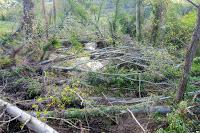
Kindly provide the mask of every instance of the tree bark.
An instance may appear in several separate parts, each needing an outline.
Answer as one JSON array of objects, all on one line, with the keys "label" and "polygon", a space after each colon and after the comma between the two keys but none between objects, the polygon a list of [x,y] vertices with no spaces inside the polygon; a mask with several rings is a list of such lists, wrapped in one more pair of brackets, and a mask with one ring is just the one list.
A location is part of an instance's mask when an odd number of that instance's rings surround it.
[{"label": "tree bark", "polygon": [[24,23],[23,27],[25,31],[27,38],[32,36],[33,32],[33,27],[34,11],[34,4],[32,0],[23,0],[23,14],[24,12],[23,21],[23,25]]},{"label": "tree bark", "polygon": [[112,38],[112,42],[114,46],[115,45],[117,36],[117,21],[119,13],[119,8],[120,0],[116,0],[115,7],[115,11],[114,18],[112,22],[110,22],[110,29]]},{"label": "tree bark", "polygon": [[196,57],[199,57],[200,55],[200,44],[198,44],[197,49]]},{"label": "tree bark", "polygon": [[136,37],[139,42],[141,39],[141,30],[142,26],[141,25],[142,21],[141,12],[141,7],[142,1],[141,0],[137,0],[136,3]]},{"label": "tree bark", "polygon": [[191,70],[191,68],[192,62],[196,52],[197,46],[199,44],[200,34],[200,5],[198,8],[197,20],[197,24],[193,34],[190,46],[188,47],[185,59],[185,61],[182,77],[180,81],[179,86],[176,97],[177,101],[179,101],[183,99],[184,98],[184,94],[186,90],[189,74]]},{"label": "tree bark", "polygon": [[15,118],[19,121],[26,125],[28,128],[36,132],[41,133],[57,133],[57,131],[56,131],[52,128],[46,124],[40,121],[34,117],[25,112],[13,105],[0,99],[0,106],[5,107],[5,111],[11,116]]},{"label": "tree bark", "polygon": [[153,12],[154,16],[153,25],[151,38],[151,42],[154,46],[155,45],[159,42],[160,38],[160,33],[163,20],[164,15],[163,14],[164,7],[162,6],[164,6],[164,2],[156,2],[154,6],[154,8],[155,8]]},{"label": "tree bark", "polygon": [[56,25],[56,4],[55,0],[53,0],[53,9],[54,21],[55,27]]},{"label": "tree bark", "polygon": [[[130,106],[115,106],[99,107],[93,108],[75,109],[59,111],[50,111],[45,114],[41,114],[41,117],[52,117],[68,119],[76,118],[79,119],[85,119],[85,115],[86,116],[90,118],[93,118],[113,115],[117,115],[121,114],[128,113],[127,108],[133,112],[135,114],[140,114],[153,113],[157,113],[165,115],[171,112],[171,111],[170,107],[164,106],[158,106],[140,105],[134,105]],[[33,112],[30,114],[34,116],[37,114]]]}]

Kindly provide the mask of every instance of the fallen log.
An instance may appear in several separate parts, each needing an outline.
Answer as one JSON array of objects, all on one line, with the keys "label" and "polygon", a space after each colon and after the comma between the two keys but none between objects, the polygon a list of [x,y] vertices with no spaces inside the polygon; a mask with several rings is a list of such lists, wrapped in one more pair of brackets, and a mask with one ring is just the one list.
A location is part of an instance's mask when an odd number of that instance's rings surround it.
[{"label": "fallen log", "polygon": [[63,67],[59,66],[61,67],[57,66],[54,66],[50,68],[56,71],[63,72],[67,72],[65,73],[72,71],[77,71],[75,70],[79,71],[74,67]]},{"label": "fallen log", "polygon": [[[134,114],[138,114],[153,113],[159,113],[164,115],[171,112],[171,110],[169,107],[163,106],[152,106],[142,105],[142,107],[140,103],[140,106],[133,105],[131,106],[108,106],[96,107],[80,109],[72,109],[64,110],[60,112],[61,111],[53,111],[45,112],[45,114],[41,114],[41,117],[53,117],[58,118],[71,119],[75,118],[80,119],[84,119],[85,117],[86,116],[92,118],[96,117],[111,116],[115,116],[121,114],[128,113],[127,109],[131,110]],[[34,112],[30,112],[31,115],[36,116],[36,113]]]},{"label": "fallen log", "polygon": [[54,59],[45,60],[39,63],[39,65],[46,65],[50,63],[54,62],[54,63],[66,60],[70,60],[76,58],[73,56],[65,56],[67,57],[62,57]]},{"label": "fallen log", "polygon": [[[95,104],[100,105],[104,105],[108,103],[111,105],[130,105],[146,102],[150,103],[151,102],[162,101],[167,100],[172,98],[170,97],[159,96],[157,97],[152,97],[136,98],[124,98],[126,99],[111,97],[90,97],[86,99],[89,100],[96,102],[95,103]],[[31,110],[33,109],[33,105],[37,105],[39,110],[41,110],[48,104],[52,102],[52,99],[50,98],[48,99],[47,99],[43,101],[37,102],[38,101],[24,102],[20,102],[16,103],[16,106],[24,110]]]},{"label": "fallen log", "polygon": [[126,99],[111,97],[105,97],[107,98],[101,97],[90,97],[87,99],[91,100],[98,101],[96,102],[106,101],[113,105],[120,104],[134,104],[138,103],[147,102],[158,101],[156,100],[161,101],[166,100],[172,98],[170,97],[159,96],[157,97],[151,97],[135,98],[124,98]]},{"label": "fallen log", "polygon": [[30,129],[36,132],[43,133],[56,133],[58,132],[46,124],[44,123],[32,116],[15,106],[1,99],[0,100],[0,106],[3,107],[4,107],[5,111],[12,117],[16,118],[16,119],[24,124]]}]

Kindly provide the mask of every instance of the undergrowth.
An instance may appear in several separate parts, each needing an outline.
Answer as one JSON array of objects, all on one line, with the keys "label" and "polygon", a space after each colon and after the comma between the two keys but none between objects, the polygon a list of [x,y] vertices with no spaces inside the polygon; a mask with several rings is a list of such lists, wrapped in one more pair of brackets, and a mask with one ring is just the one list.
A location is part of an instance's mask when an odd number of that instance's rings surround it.
[{"label": "undergrowth", "polygon": [[176,107],[178,108],[174,107],[174,109],[171,113],[167,114],[166,118],[162,117],[164,116],[158,116],[158,114],[155,118],[160,121],[164,121],[163,120],[167,123],[168,126],[165,128],[161,128],[155,133],[184,133],[195,132],[194,129],[198,130],[199,129],[198,124],[196,126],[196,123],[198,119],[191,119],[191,117],[189,117],[187,109],[189,105],[188,102],[184,101],[183,101]]},{"label": "undergrowth", "polygon": [[191,70],[191,76],[195,76],[194,77],[200,76],[200,57],[198,57],[194,58],[194,59]]},{"label": "undergrowth", "polygon": [[6,87],[3,91],[10,94],[16,95],[17,94],[22,95],[24,96],[18,98],[27,99],[31,99],[36,97],[40,95],[42,90],[42,86],[38,79],[31,76],[35,76],[37,75],[33,69],[28,67],[18,67],[12,70],[7,69],[3,70],[0,71],[0,81],[1,85],[5,84],[6,81],[7,83]]}]

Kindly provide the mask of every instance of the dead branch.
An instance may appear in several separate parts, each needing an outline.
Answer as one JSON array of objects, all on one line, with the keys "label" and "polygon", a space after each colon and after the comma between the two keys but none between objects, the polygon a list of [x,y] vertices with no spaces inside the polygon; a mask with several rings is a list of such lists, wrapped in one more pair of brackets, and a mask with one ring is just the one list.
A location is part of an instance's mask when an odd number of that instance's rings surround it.
[{"label": "dead branch", "polygon": [[136,118],[132,111],[129,109],[127,109],[129,113],[130,113],[132,117],[140,127],[144,133],[146,133],[146,130],[144,128]]},{"label": "dead branch", "polygon": [[193,96],[200,94],[200,89],[199,91],[189,92],[188,91],[188,95]]},{"label": "dead branch", "polygon": [[198,8],[200,7],[191,0],[185,0],[187,1],[197,8]]}]

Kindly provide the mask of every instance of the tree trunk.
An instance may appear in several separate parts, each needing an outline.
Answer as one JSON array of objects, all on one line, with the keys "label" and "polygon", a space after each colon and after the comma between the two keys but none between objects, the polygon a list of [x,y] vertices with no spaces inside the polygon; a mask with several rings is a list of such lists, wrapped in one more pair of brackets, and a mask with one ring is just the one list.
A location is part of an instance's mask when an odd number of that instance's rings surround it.
[{"label": "tree trunk", "polygon": [[23,14],[24,12],[23,21],[23,28],[25,31],[27,38],[32,36],[33,32],[33,27],[34,11],[34,4],[32,0],[23,0]]},{"label": "tree trunk", "polygon": [[198,44],[197,49],[196,57],[199,57],[200,55],[200,44]]},{"label": "tree trunk", "polygon": [[117,21],[119,13],[119,6],[120,0],[116,0],[115,7],[115,11],[114,18],[112,22],[110,22],[110,30],[112,38],[112,42],[114,46],[115,45],[117,36]]},{"label": "tree trunk", "polygon": [[200,7],[199,5],[198,9],[197,24],[194,32],[192,38],[190,46],[188,47],[185,59],[185,62],[183,72],[182,78],[181,78],[179,86],[177,93],[176,99],[179,101],[183,99],[184,98],[184,94],[186,89],[189,75],[191,68],[192,62],[196,52],[197,46],[199,44],[200,34]]},{"label": "tree trunk", "polygon": [[[121,114],[128,113],[127,108],[133,112],[135,114],[140,114],[153,113],[157,113],[165,115],[171,112],[171,111],[170,107],[164,106],[158,106],[140,105],[134,105],[130,106],[113,106],[103,107],[87,108],[81,109],[63,110],[62,112],[58,111],[50,111],[45,114],[41,114],[41,117],[58,117],[59,115],[59,118],[70,119],[74,118],[81,119],[85,119],[85,115],[86,116],[89,118],[104,117],[112,115],[113,116]],[[36,113],[32,113],[33,116],[36,116]]]},{"label": "tree trunk", "polygon": [[24,124],[30,129],[36,132],[41,133],[56,133],[58,132],[46,124],[40,121],[34,117],[25,112],[17,107],[5,101],[0,99],[0,107],[4,107],[5,110],[10,116],[15,118],[23,124]]},{"label": "tree trunk", "polygon": [[44,17],[45,23],[46,39],[47,37],[47,40],[49,35],[48,30],[48,21],[46,11],[45,2],[46,1],[42,0],[42,9]]},{"label": "tree trunk", "polygon": [[154,16],[153,25],[151,38],[151,42],[154,46],[155,45],[159,42],[160,38],[160,36],[161,28],[160,30],[163,20],[163,4],[162,2],[158,2],[154,5],[155,7],[153,8],[155,8],[153,12]]},{"label": "tree trunk", "polygon": [[54,21],[55,27],[56,25],[56,4],[55,0],[53,0],[53,9]]},{"label": "tree trunk", "polygon": [[141,12],[141,4],[142,4],[141,0],[137,0],[136,5],[136,37],[139,42],[141,39],[141,27],[142,29],[141,25],[142,21]]}]

